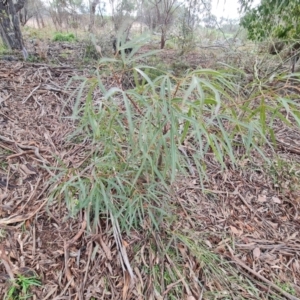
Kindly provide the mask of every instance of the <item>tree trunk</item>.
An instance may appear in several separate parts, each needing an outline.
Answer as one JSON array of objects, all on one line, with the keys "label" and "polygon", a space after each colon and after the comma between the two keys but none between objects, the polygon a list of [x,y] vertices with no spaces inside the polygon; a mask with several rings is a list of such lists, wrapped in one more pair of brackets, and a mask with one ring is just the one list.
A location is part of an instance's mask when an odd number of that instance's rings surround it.
[{"label": "tree trunk", "polygon": [[41,26],[39,18],[39,14],[37,12],[35,16],[36,20],[39,30],[41,27]]},{"label": "tree trunk", "polygon": [[40,11],[40,6],[39,8],[36,4],[34,7],[35,11],[35,17],[39,28],[44,28],[45,26],[44,22],[43,17]]},{"label": "tree trunk", "polygon": [[95,19],[96,8],[100,1],[98,0],[93,0],[90,6],[90,22],[88,30],[90,32],[92,32],[94,27]]},{"label": "tree trunk", "polygon": [[22,35],[20,28],[18,13],[20,9],[24,6],[25,0],[19,0],[15,5],[12,0],[2,0],[0,3],[0,34],[3,42],[9,49],[14,50],[21,50],[25,59],[27,58],[27,52],[24,46]]},{"label": "tree trunk", "polygon": [[164,49],[166,41],[166,32],[165,28],[162,27],[161,30],[161,41],[160,48],[163,49]]},{"label": "tree trunk", "polygon": [[46,28],[45,27],[44,19],[41,13],[39,12],[38,11],[39,18],[42,25],[42,28]]}]

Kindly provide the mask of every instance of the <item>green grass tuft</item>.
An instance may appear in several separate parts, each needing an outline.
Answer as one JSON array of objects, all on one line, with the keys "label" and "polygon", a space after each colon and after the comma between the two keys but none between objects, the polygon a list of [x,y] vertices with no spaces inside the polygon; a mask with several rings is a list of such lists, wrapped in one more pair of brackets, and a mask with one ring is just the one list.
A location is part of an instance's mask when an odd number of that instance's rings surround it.
[{"label": "green grass tuft", "polygon": [[12,282],[10,287],[5,298],[5,300],[15,300],[28,299],[32,296],[30,293],[30,288],[34,286],[41,286],[41,284],[40,280],[36,277],[27,277],[22,275],[18,275],[17,279],[13,282]]},{"label": "green grass tuft", "polygon": [[73,33],[69,33],[65,34],[58,32],[57,34],[56,32],[53,38],[53,41],[68,42],[72,42],[76,41],[76,38],[74,34]]}]

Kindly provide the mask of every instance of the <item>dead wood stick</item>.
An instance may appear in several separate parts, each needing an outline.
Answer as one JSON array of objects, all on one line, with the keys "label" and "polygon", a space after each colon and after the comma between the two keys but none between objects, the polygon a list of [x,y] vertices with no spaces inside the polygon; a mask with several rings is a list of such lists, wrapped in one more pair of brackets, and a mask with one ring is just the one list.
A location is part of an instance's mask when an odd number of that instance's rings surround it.
[{"label": "dead wood stick", "polygon": [[13,271],[11,267],[11,263],[5,252],[4,246],[2,245],[0,245],[0,257],[3,264],[11,280],[13,281],[14,279]]},{"label": "dead wood stick", "polygon": [[281,145],[282,148],[287,150],[288,151],[292,153],[300,154],[300,147],[297,147],[293,145],[290,143],[288,143],[281,139],[276,139],[277,143]]},{"label": "dead wood stick", "polygon": [[21,156],[28,154],[31,154],[35,152],[31,150],[27,150],[29,151],[23,151],[19,153],[13,154],[6,157],[7,160],[15,158]]},{"label": "dead wood stick", "polygon": [[9,99],[12,95],[13,94],[9,94],[8,96],[4,98],[0,98],[0,105],[3,101],[4,102]]},{"label": "dead wood stick", "polygon": [[65,241],[64,245],[65,263],[65,272],[68,282],[70,282],[71,286],[76,289],[76,285],[71,272],[68,265],[69,257],[69,247],[77,241],[81,236],[85,230],[87,225],[87,222],[84,220],[82,223],[81,229],[80,230],[71,240],[67,241]]},{"label": "dead wood stick", "polygon": [[41,84],[38,85],[38,86],[34,88],[31,92],[26,98],[26,99],[22,101],[22,104],[26,103],[26,102],[33,94],[33,93],[41,87]]},{"label": "dead wood stick", "polygon": [[236,263],[262,281],[266,283],[277,291],[283,295],[288,299],[293,300],[299,300],[299,298],[295,297],[292,295],[288,293],[261,275],[253,270],[245,264],[238,258],[236,257],[231,253],[232,258],[235,263],[236,261]]},{"label": "dead wood stick", "polygon": [[36,210],[30,213],[29,213],[22,215],[16,214],[11,216],[7,218],[0,219],[0,225],[6,225],[21,222],[25,221],[32,218],[46,203],[48,200],[47,198]]},{"label": "dead wood stick", "polygon": [[166,290],[163,292],[163,296],[164,296],[169,293],[169,292],[172,288],[177,286],[178,284],[182,282],[183,279],[182,278],[180,279],[175,282],[168,285]]},{"label": "dead wood stick", "polygon": [[[33,150],[36,157],[42,162],[44,166],[49,165],[51,165],[50,162],[45,159],[41,156],[39,152],[39,148],[35,146],[24,145],[16,142],[5,137],[0,135],[0,139],[1,139],[9,143],[17,145],[19,148],[27,150]],[[48,173],[52,176],[56,176],[55,175],[49,168],[45,168]],[[14,154],[8,157],[9,159],[10,157],[12,158],[16,156],[22,155],[25,153],[23,152],[19,153],[21,154]]]},{"label": "dead wood stick", "polygon": [[82,225],[80,231],[68,242],[69,246],[72,244],[74,244],[81,236],[86,228],[87,224],[88,223],[84,220],[82,223]]},{"label": "dead wood stick", "polygon": [[64,245],[64,249],[65,265],[65,271],[66,277],[71,286],[74,288],[76,287],[76,285],[74,281],[73,277],[68,265],[69,257],[69,253],[68,249],[69,245],[65,240]]}]

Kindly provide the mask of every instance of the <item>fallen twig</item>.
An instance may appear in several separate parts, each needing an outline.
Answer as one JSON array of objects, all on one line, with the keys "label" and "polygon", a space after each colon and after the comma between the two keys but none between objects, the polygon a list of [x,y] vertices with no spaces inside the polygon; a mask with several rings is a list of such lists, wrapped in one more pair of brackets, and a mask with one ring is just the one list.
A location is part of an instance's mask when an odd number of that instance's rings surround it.
[{"label": "fallen twig", "polygon": [[266,283],[277,291],[283,295],[288,299],[293,300],[298,300],[300,299],[288,293],[279,287],[275,284],[270,281],[249,267],[243,262],[233,254],[233,250],[227,245],[228,248],[231,254],[231,257],[235,263],[236,263],[262,281]]},{"label": "fallen twig", "polygon": [[71,272],[68,265],[69,255],[69,247],[77,241],[81,236],[85,230],[87,225],[87,222],[83,220],[82,225],[80,231],[70,240],[64,242],[64,246],[65,262],[65,273],[68,281],[73,288],[76,288],[76,284],[75,283]]}]

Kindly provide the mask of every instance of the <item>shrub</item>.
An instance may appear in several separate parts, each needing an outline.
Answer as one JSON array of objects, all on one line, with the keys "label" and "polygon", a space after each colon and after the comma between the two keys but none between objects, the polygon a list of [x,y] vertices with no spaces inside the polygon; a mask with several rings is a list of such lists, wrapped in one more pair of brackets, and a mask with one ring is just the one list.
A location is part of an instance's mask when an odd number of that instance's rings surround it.
[{"label": "shrub", "polygon": [[55,33],[53,40],[54,41],[60,41],[71,42],[76,41],[76,38],[74,34],[72,33],[67,34],[59,33]]}]

